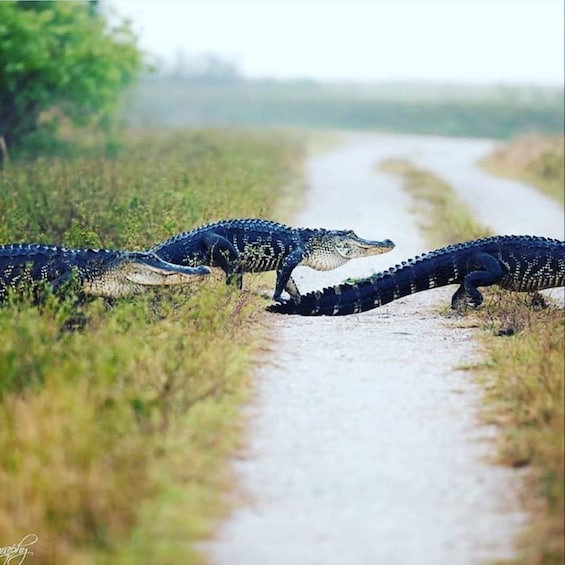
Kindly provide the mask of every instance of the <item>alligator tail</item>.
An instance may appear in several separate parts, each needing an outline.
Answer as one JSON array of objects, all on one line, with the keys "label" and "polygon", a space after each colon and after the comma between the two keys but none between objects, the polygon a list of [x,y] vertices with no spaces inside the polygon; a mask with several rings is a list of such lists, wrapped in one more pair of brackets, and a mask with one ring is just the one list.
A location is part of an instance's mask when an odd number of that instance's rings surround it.
[{"label": "alligator tail", "polygon": [[299,300],[293,300],[283,303],[269,306],[268,311],[286,314],[295,314],[307,316],[338,316],[364,312],[386,304],[403,297],[426,290],[459,282],[459,270],[451,254],[442,253],[438,254],[431,253],[404,262],[386,271],[350,284],[344,283],[318,291],[313,291],[301,296]]}]

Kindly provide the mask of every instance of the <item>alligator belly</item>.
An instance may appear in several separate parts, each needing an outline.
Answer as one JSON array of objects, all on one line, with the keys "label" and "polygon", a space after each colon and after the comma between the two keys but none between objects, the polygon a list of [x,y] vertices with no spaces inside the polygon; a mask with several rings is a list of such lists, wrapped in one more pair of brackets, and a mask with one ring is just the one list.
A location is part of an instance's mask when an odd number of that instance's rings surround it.
[{"label": "alligator belly", "polygon": [[278,254],[277,250],[266,246],[264,247],[257,247],[240,252],[239,260],[244,272],[264,272],[274,270],[278,268],[282,261],[282,256]]}]

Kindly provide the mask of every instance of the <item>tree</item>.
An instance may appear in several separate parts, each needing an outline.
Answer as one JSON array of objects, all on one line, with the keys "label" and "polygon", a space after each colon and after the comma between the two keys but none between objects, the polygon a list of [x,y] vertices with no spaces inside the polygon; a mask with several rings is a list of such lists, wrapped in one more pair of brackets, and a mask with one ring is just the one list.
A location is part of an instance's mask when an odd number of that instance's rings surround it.
[{"label": "tree", "polygon": [[142,66],[142,54],[137,45],[137,40],[128,23],[123,21],[113,26],[97,13],[95,2],[2,2],[0,4],[0,139],[4,139],[8,147],[22,144],[27,136],[46,126],[43,118],[48,111],[56,110],[78,126],[108,118],[114,113],[120,91],[133,80]]}]

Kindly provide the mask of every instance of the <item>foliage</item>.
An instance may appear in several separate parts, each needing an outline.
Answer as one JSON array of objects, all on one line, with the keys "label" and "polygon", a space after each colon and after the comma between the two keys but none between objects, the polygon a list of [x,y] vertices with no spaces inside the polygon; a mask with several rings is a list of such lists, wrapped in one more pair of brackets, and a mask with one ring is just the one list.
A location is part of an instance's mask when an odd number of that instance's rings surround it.
[{"label": "foliage", "polygon": [[0,2],[0,137],[4,138],[8,147],[16,146],[35,133],[49,134],[63,116],[73,123],[83,125],[94,120],[100,122],[109,119],[115,109],[117,98],[123,87],[131,82],[141,68],[142,60],[133,33],[126,22],[111,25],[101,17],[86,2]]},{"label": "foliage", "polygon": [[[230,478],[223,465],[237,444],[240,426],[238,408],[247,395],[253,351],[260,337],[259,311],[264,300],[254,292],[241,292],[225,285],[223,277],[213,277],[205,282],[120,300],[109,310],[100,298],[77,308],[51,300],[40,309],[22,300],[0,307],[0,536],[4,545],[18,542],[26,532],[35,532],[40,540],[32,547],[34,564],[85,563],[199,563],[194,543],[210,533],[212,519],[221,514]],[[31,163],[14,163],[3,174],[0,206],[2,241],[31,240],[82,245],[95,241],[110,247],[146,248],[171,234],[210,220],[231,216],[273,216],[280,189],[293,177],[300,150],[283,136],[270,133],[195,132],[136,137],[126,142],[123,154],[117,158],[40,159]],[[254,288],[256,278],[249,276],[244,279],[245,289]]]}]

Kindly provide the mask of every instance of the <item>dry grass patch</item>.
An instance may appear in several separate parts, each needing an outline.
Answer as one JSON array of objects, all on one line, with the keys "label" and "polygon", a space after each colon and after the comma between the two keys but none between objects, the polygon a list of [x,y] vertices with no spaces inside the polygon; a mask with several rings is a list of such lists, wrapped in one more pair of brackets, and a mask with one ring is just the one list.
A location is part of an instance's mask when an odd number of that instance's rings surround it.
[{"label": "dry grass patch", "polygon": [[516,179],[537,187],[550,196],[558,200],[562,205],[565,201],[565,191],[564,187],[565,179],[565,165],[564,156],[565,142],[563,136],[545,136],[532,134],[518,137],[497,149],[481,163],[484,168],[496,174]]},{"label": "dry grass patch", "polygon": [[[42,358],[40,385],[5,394],[1,408],[0,449],[3,455],[0,467],[0,529],[3,538],[17,541],[26,533],[33,532],[40,536],[34,558],[39,563],[79,563],[90,553],[119,564],[118,556],[128,547],[127,554],[137,556],[137,563],[145,562],[145,551],[136,553],[137,544],[129,540],[139,523],[141,505],[156,499],[160,506],[166,489],[186,490],[184,504],[168,499],[182,514],[183,551],[176,555],[186,563],[191,551],[189,542],[206,535],[221,506],[218,495],[223,460],[237,442],[239,430],[237,407],[246,396],[253,343],[258,337],[254,320],[260,298],[224,287],[204,288],[190,296],[147,297],[118,305],[110,312],[87,312],[92,319],[86,331],[62,336],[60,348]],[[36,320],[35,334],[43,334],[42,320]],[[144,550],[157,541],[146,534]],[[164,544],[170,543],[167,532],[161,532]],[[51,335],[48,321],[44,341]]]},{"label": "dry grass patch", "polygon": [[404,183],[404,188],[412,197],[414,201],[414,211],[419,219],[419,224],[423,230],[429,243],[438,247],[463,241],[493,235],[488,230],[475,222],[467,208],[459,199],[448,184],[440,178],[426,170],[416,167],[408,161],[397,159],[390,159],[379,164],[379,169],[402,176]]},{"label": "dry grass patch", "polygon": [[[553,306],[540,310],[534,310],[525,301],[523,296],[499,292],[477,313],[486,329],[490,330],[484,341],[487,357],[484,366],[480,368],[481,380],[487,392],[487,418],[502,430],[499,455],[501,463],[515,467],[528,467],[530,471],[526,478],[524,501],[533,518],[519,545],[518,563],[562,564],[565,553],[563,541],[565,508],[564,503],[565,452],[564,447],[564,348],[565,338],[564,315],[562,308]],[[500,333],[512,333],[511,337],[492,337]]]}]

